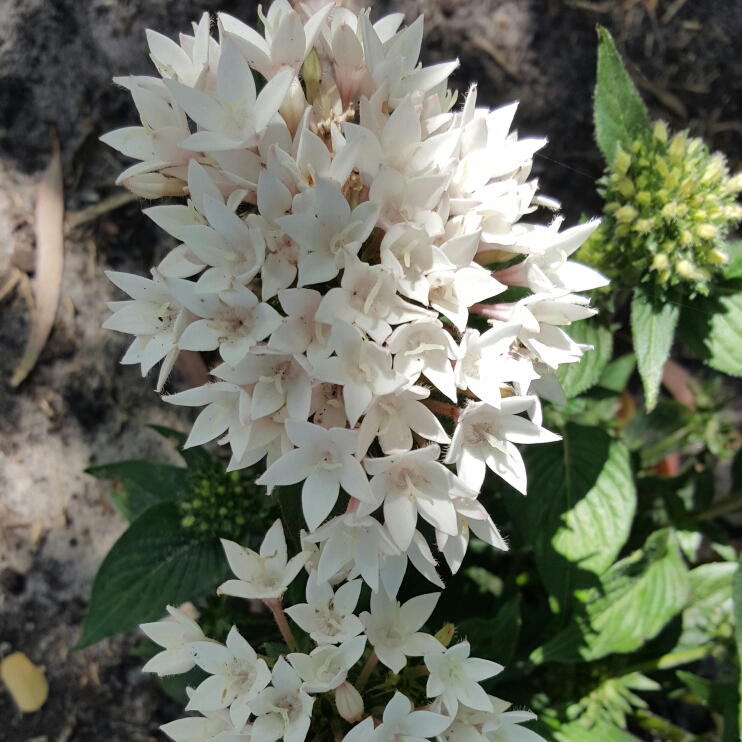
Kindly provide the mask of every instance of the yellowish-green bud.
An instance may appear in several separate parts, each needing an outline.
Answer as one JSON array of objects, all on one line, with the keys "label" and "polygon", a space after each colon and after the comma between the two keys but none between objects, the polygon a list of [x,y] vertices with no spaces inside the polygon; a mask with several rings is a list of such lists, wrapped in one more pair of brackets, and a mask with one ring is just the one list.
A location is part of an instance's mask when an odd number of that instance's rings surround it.
[{"label": "yellowish-green bud", "polygon": [[619,208],[620,210],[621,204],[617,202],[608,202],[605,207],[605,211],[608,213],[612,213],[618,211]]},{"label": "yellowish-green bud", "polygon": [[619,151],[616,156],[615,163],[615,167],[616,171],[622,175],[625,175],[628,171],[631,165],[631,156],[623,151]]},{"label": "yellowish-green bud", "polygon": [[670,221],[674,220],[677,216],[677,204],[674,202],[669,202],[662,208],[661,212],[662,216],[665,221]]},{"label": "yellowish-green bud", "polygon": [[666,269],[669,263],[668,256],[664,253],[658,253],[653,257],[652,265],[655,270],[661,271]]},{"label": "yellowish-green bud", "polygon": [[667,177],[669,174],[669,167],[667,161],[660,155],[655,156],[655,168],[663,178]]},{"label": "yellowish-green bud", "polygon": [[446,623],[434,636],[444,647],[448,647],[453,638],[455,631],[455,626],[451,623]]},{"label": "yellowish-green bud", "polygon": [[694,275],[695,270],[694,265],[689,261],[684,259],[679,261],[675,264],[675,269],[678,274],[682,277],[687,279]]},{"label": "yellowish-green bud", "polygon": [[305,60],[302,69],[302,75],[306,88],[306,95],[308,103],[312,105],[319,90],[319,85],[322,78],[322,69],[320,60],[316,50],[313,47],[312,50]]},{"label": "yellowish-green bud", "polygon": [[689,230],[685,229],[686,230],[682,230],[679,236],[679,240],[681,245],[686,246],[691,244],[693,240],[693,235]]},{"label": "yellowish-green bud", "polygon": [[629,178],[624,176],[625,177],[620,178],[617,184],[617,187],[622,196],[627,199],[634,195],[635,189],[633,182]]},{"label": "yellowish-green bud", "polygon": [[698,237],[702,238],[700,239],[710,240],[716,237],[718,233],[718,229],[716,226],[709,224],[700,224],[695,227],[695,231]]},{"label": "yellowish-green bud", "polygon": [[625,224],[618,224],[615,229],[615,233],[616,237],[622,238],[627,237],[630,233],[630,227]]},{"label": "yellowish-green bud", "polygon": [[726,190],[730,193],[736,193],[742,191],[742,171],[741,171],[727,181]]},{"label": "yellowish-green bud", "polygon": [[712,161],[705,169],[701,179],[701,183],[706,184],[710,184],[717,180],[723,171],[721,162],[717,156]]},{"label": "yellowish-green bud", "polygon": [[618,221],[625,224],[633,222],[638,217],[638,211],[628,203],[617,210],[615,216]]},{"label": "yellowish-green bud", "polygon": [[675,189],[678,185],[678,180],[675,175],[672,171],[665,179],[664,184],[665,188],[669,190]]},{"label": "yellowish-green bud", "polygon": [[685,137],[681,134],[677,134],[672,140],[668,148],[668,155],[671,163],[676,164],[680,163],[683,157],[685,146]]},{"label": "yellowish-green bud", "polygon": [[641,234],[647,234],[652,231],[653,225],[653,221],[650,219],[639,219],[634,226],[635,231]]},{"label": "yellowish-green bud", "polygon": [[706,258],[708,263],[715,265],[722,265],[727,263],[729,259],[727,254],[722,249],[718,248],[714,248],[707,253]]},{"label": "yellowish-green bud", "polygon": [[651,203],[652,199],[651,195],[648,191],[642,190],[637,193],[635,199],[636,202],[643,206],[647,206]]},{"label": "yellowish-green bud", "polygon": [[666,126],[663,121],[659,121],[655,123],[653,130],[653,137],[662,143],[666,144],[668,140],[668,131]]},{"label": "yellowish-green bud", "polygon": [[641,190],[647,187],[648,183],[648,178],[644,175],[640,175],[636,180],[636,187]]},{"label": "yellowish-green bud", "polygon": [[632,148],[635,153],[639,153],[643,148],[643,144],[641,140],[635,140],[632,144]]}]

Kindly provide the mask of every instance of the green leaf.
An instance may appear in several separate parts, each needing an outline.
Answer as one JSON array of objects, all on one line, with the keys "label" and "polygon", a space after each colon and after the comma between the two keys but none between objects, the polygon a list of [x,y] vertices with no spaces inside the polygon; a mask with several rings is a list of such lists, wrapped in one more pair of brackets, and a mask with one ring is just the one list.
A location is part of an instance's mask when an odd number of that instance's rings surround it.
[{"label": "green leaf", "polygon": [[698,440],[694,424],[698,417],[686,406],[673,400],[661,400],[651,412],[639,410],[623,431],[623,439],[631,451],[639,451],[643,468],[655,465],[671,454],[679,451],[692,442]]},{"label": "green leaf", "polygon": [[636,357],[634,353],[629,353],[618,358],[607,365],[604,369],[598,382],[599,386],[619,394],[623,393],[631,376],[636,368]]},{"label": "green leaf", "polygon": [[84,471],[99,479],[112,479],[120,483],[118,487],[114,486],[111,496],[117,508],[128,521],[133,521],[152,506],[164,502],[176,500],[185,490],[187,474],[187,469],[163,463],[140,460],[132,460],[91,467]]},{"label": "green leaf", "polygon": [[695,353],[714,369],[733,376],[742,376],[742,291],[738,291],[738,280],[729,284],[717,287],[715,295],[711,297],[699,298],[691,304],[683,307],[680,333],[683,340]]},{"label": "green leaf", "polygon": [[723,731],[722,742],[739,742],[739,722],[738,717],[739,695],[737,684],[732,682],[716,682],[706,679],[685,671],[677,671],[676,675],[686,686],[694,696],[712,711],[723,716]]},{"label": "green leaf", "polygon": [[116,633],[135,629],[140,623],[157,620],[166,614],[166,605],[177,605],[200,597],[216,588],[223,578],[226,564],[219,541],[215,536],[198,534],[181,527],[181,514],[175,503],[162,503],[151,508],[132,524],[116,542],[103,561],[94,580],[90,602],[81,637],[76,648],[82,648]]},{"label": "green leaf", "polygon": [[175,445],[179,453],[183,458],[188,468],[196,468],[202,464],[210,462],[214,458],[202,447],[184,448],[188,437],[186,434],[167,427],[152,424],[148,426],[164,437],[172,441]]},{"label": "green leaf", "polygon": [[688,606],[683,612],[683,624],[682,633],[673,652],[682,652],[696,647],[709,646],[718,638],[719,629],[733,621],[729,604],[732,594],[732,585],[737,569],[736,562],[717,562],[702,565],[689,572],[690,597]]},{"label": "green leaf", "polygon": [[574,323],[564,330],[575,342],[593,346],[593,350],[586,352],[579,363],[564,364],[558,368],[557,374],[567,399],[577,396],[596,384],[611,357],[613,348],[613,337],[611,331],[598,319],[589,319]]},{"label": "green leaf", "polygon": [[[735,638],[739,663],[742,667],[742,556],[739,557],[738,568],[733,579],[732,591],[734,607]],[[742,728],[742,704],[740,704],[738,722],[739,728]],[[740,697],[742,697],[742,676],[738,689]]]},{"label": "green leaf", "polygon": [[664,366],[669,356],[681,310],[677,304],[668,302],[660,305],[638,288],[634,292],[631,308],[631,324],[634,344],[640,375],[644,385],[647,409],[651,411],[656,404]]},{"label": "green leaf", "polygon": [[560,742],[638,742],[638,738],[628,732],[608,723],[601,723],[589,728],[578,722],[573,722],[569,724],[562,725],[558,731],[554,732],[555,739]]},{"label": "green leaf", "polygon": [[574,616],[569,626],[530,656],[533,662],[566,662],[592,661],[611,654],[632,652],[657,635],[668,622],[686,605],[690,592],[688,573],[676,538],[671,530],[667,529],[651,534],[644,547],[612,566],[601,578],[601,586],[590,591],[586,598],[583,614]]},{"label": "green leaf", "polygon": [[533,545],[539,572],[547,589],[563,608],[570,604],[575,590],[597,585],[597,577],[611,565],[628,537],[636,505],[636,497],[628,451],[622,443],[614,441],[600,428],[584,427],[569,423],[564,429],[562,442],[529,447],[524,452],[529,484],[529,494],[525,498],[509,488],[505,495],[506,506],[528,542]]},{"label": "green leaf", "polygon": [[650,132],[650,123],[646,108],[634,85],[626,71],[611,35],[605,28],[599,27],[598,32],[599,37],[597,79],[595,92],[594,113],[597,143],[609,165],[613,165],[619,144],[625,152],[631,152],[632,142]]},{"label": "green leaf", "polygon": [[276,487],[276,489],[281,511],[281,516],[286,533],[288,538],[296,549],[301,550],[301,544],[300,531],[306,527],[302,508],[302,492],[303,482],[292,485]]},{"label": "green leaf", "polygon": [[727,279],[742,278],[742,241],[728,242],[725,247],[729,257],[728,263],[722,267],[723,276]]},{"label": "green leaf", "polygon": [[521,595],[520,592],[501,607],[496,616],[490,619],[478,618],[467,619],[457,624],[457,630],[460,635],[471,643],[474,655],[506,665],[514,655],[522,622],[521,615]]}]

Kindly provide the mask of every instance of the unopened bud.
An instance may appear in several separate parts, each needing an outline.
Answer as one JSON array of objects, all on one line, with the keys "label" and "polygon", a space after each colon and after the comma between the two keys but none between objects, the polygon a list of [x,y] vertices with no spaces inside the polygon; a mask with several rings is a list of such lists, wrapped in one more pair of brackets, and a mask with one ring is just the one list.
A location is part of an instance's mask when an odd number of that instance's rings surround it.
[{"label": "unopened bud", "polygon": [[296,133],[307,106],[307,102],[299,79],[295,76],[284,101],[280,107],[279,111],[293,137]]},{"label": "unopened bud", "polygon": [[443,646],[448,647],[454,635],[455,630],[455,626],[451,623],[446,623],[433,637],[438,640]]},{"label": "unopened bud", "polygon": [[618,221],[624,223],[628,223],[632,222],[637,218],[638,214],[637,210],[629,204],[627,204],[617,210],[615,216]]},{"label": "unopened bud", "polygon": [[727,191],[731,193],[742,191],[742,171],[733,177],[728,180],[726,186]]},{"label": "unopened bud", "polygon": [[700,224],[695,227],[695,231],[698,237],[708,240],[712,239],[716,237],[718,233],[718,229],[716,226],[709,224]]},{"label": "unopened bud", "polygon": [[635,201],[641,205],[646,206],[650,204],[652,200],[652,195],[647,191],[643,190],[636,194]]},{"label": "unopened bud", "polygon": [[363,715],[364,709],[364,705],[362,697],[356,688],[345,680],[336,690],[335,695],[337,708],[339,713],[343,719],[350,723],[355,723],[360,721]]},{"label": "unopened bud", "polygon": [[664,253],[659,253],[654,256],[652,264],[653,268],[657,270],[663,270],[667,267],[668,263],[668,256]]},{"label": "unopened bud", "polygon": [[655,156],[655,168],[663,178],[667,177],[669,174],[669,167],[667,162],[664,158],[659,155]]},{"label": "unopened bud", "polygon": [[684,259],[679,261],[675,264],[675,269],[678,274],[683,278],[689,278],[694,275],[695,270],[693,264],[689,261]]},{"label": "unopened bud", "polygon": [[617,186],[619,191],[624,198],[629,198],[635,194],[635,188],[633,182],[628,177],[623,177],[618,180]]},{"label": "unopened bud", "polygon": [[636,222],[634,226],[634,230],[640,234],[648,234],[652,230],[653,226],[653,221],[650,219],[641,219]]},{"label": "unopened bud", "polygon": [[685,140],[682,134],[677,134],[673,139],[668,148],[668,153],[671,163],[676,164],[680,162],[683,156],[684,150]]},{"label": "unopened bud", "polygon": [[707,253],[706,258],[707,262],[711,264],[718,265],[726,264],[729,259],[727,253],[722,250],[718,248],[714,248]]},{"label": "unopened bud", "polygon": [[622,175],[625,175],[631,165],[631,156],[623,151],[619,151],[616,157],[615,162],[615,167],[616,171]]},{"label": "unopened bud", "polygon": [[669,202],[662,208],[661,212],[662,216],[665,221],[671,221],[676,218],[677,214],[677,204],[673,202]]},{"label": "unopened bud", "polygon": [[319,89],[319,85],[322,78],[322,66],[317,52],[313,47],[312,50],[305,60],[302,69],[302,77],[304,81],[306,89],[306,96],[310,106],[314,101]]},{"label": "unopened bud", "polygon": [[134,175],[120,182],[126,187],[126,188],[139,197],[147,199],[158,199],[167,196],[182,196],[187,183],[177,178],[169,178],[157,172]]},{"label": "unopened bud", "polygon": [[653,132],[654,138],[664,144],[668,142],[668,131],[666,126],[663,121],[659,121],[654,124]]}]

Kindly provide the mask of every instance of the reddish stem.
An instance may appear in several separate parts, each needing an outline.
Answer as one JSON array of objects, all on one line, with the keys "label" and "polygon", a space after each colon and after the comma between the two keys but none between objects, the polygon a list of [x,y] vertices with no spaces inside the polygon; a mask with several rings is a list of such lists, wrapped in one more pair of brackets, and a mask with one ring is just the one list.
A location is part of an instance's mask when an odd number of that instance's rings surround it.
[{"label": "reddish stem", "polygon": [[291,630],[284,612],[282,608],[280,599],[273,598],[263,600],[264,603],[271,611],[278,627],[287,645],[292,652],[298,652],[299,648],[298,644]]}]

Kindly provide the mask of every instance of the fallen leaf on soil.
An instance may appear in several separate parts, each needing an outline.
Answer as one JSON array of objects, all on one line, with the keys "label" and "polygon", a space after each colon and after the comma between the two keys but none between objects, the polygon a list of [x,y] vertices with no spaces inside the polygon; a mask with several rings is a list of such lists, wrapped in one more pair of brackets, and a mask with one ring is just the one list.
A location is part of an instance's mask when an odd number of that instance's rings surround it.
[{"label": "fallen leaf on soil", "polygon": [[32,328],[24,354],[10,381],[11,387],[17,387],[28,375],[35,365],[52,329],[60,296],[64,253],[64,204],[62,168],[58,144],[37,191],[34,225],[36,240],[36,286]]},{"label": "fallen leaf on soil", "polygon": [[38,711],[44,704],[48,698],[49,686],[43,670],[32,663],[23,652],[15,652],[4,658],[0,664],[0,677],[7,688],[20,711],[26,713]]}]

